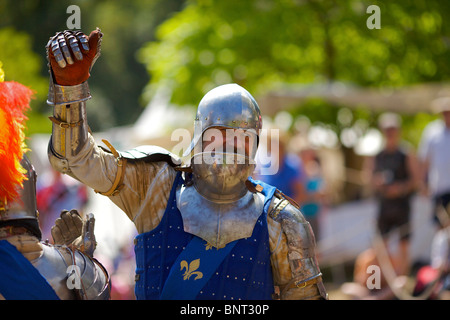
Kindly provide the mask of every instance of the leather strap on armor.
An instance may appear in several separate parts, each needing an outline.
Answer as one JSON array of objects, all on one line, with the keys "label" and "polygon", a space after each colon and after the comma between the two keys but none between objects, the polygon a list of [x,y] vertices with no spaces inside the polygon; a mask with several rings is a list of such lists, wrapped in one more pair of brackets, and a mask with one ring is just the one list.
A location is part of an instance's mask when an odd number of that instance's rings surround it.
[{"label": "leather strap on armor", "polygon": [[[290,281],[283,289],[280,293],[280,288],[279,286],[275,286],[275,288],[274,293],[272,298],[275,300],[281,300],[281,297],[289,290],[295,288],[303,289],[309,286],[315,285],[321,282],[322,280],[322,275],[321,273],[309,279],[303,280],[299,280],[295,278]],[[326,294],[324,295],[320,294],[320,296],[324,298],[326,298]],[[317,296],[312,296],[314,297],[308,297],[310,298],[314,298]],[[319,292],[320,293],[320,289]]]},{"label": "leather strap on armor", "polygon": [[292,288],[304,288],[311,285],[315,284],[322,280],[322,272],[318,274],[313,276],[307,279],[298,278],[294,278],[287,284],[283,290],[283,292],[284,292]]},{"label": "leather strap on armor", "polygon": [[125,158],[121,157],[117,151],[108,140],[102,139],[103,143],[109,148],[111,152],[115,157],[117,162],[118,170],[114,181],[112,186],[109,190],[105,192],[101,192],[97,190],[94,190],[95,192],[105,196],[114,196],[118,194],[123,187],[124,186],[123,181],[125,170],[125,168],[127,161]]},{"label": "leather strap on armor", "polygon": [[299,209],[300,209],[300,205],[293,199],[282,192],[278,189],[275,192],[275,196],[278,198],[285,199],[296,208]]},{"label": "leather strap on armor", "polygon": [[66,129],[70,128],[74,128],[82,125],[83,124],[83,120],[81,120],[77,122],[73,123],[69,123],[61,121],[62,120],[57,119],[54,117],[49,117],[49,118],[52,122],[56,124],[62,128]]}]

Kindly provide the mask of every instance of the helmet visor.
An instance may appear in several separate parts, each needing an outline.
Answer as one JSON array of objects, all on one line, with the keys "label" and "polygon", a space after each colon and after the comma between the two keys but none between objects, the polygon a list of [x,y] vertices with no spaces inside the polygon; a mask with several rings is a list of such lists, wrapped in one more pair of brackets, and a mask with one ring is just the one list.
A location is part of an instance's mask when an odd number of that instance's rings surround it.
[{"label": "helmet visor", "polygon": [[246,158],[246,162],[248,163],[254,160],[256,155],[258,137],[256,131],[252,129],[246,129],[248,130],[220,127],[213,127],[206,130],[198,141],[194,148],[194,155],[200,153],[223,154],[225,153],[229,155],[239,155],[243,157],[233,157],[239,160]]}]

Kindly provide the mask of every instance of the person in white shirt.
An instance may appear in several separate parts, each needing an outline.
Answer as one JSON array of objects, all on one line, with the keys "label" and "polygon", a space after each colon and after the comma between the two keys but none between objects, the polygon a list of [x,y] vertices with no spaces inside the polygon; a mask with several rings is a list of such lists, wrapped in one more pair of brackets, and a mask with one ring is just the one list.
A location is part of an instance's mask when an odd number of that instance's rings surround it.
[{"label": "person in white shirt", "polygon": [[426,192],[432,197],[435,204],[434,219],[440,228],[440,224],[438,216],[439,210],[444,209],[449,210],[450,196],[450,97],[444,97],[433,100],[432,107],[434,112],[442,114],[442,119],[436,120],[427,125],[423,132],[419,147],[418,154],[422,164],[424,184]]}]

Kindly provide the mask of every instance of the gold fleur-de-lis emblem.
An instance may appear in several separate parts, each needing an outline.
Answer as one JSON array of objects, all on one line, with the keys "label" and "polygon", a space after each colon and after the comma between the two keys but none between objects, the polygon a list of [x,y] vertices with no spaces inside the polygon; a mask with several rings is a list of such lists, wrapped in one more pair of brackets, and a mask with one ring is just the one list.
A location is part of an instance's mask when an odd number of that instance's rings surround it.
[{"label": "gold fleur-de-lis emblem", "polygon": [[213,248],[212,243],[211,245],[208,241],[205,245],[205,250],[209,250]]},{"label": "gold fleur-de-lis emblem", "polygon": [[203,277],[203,273],[199,271],[195,271],[199,268],[200,264],[200,259],[195,259],[197,260],[193,260],[188,266],[188,262],[185,260],[181,261],[180,265],[181,267],[180,271],[181,270],[186,269],[183,275],[183,280],[189,280],[189,278],[193,275],[197,276],[193,279],[195,280],[200,279]]}]

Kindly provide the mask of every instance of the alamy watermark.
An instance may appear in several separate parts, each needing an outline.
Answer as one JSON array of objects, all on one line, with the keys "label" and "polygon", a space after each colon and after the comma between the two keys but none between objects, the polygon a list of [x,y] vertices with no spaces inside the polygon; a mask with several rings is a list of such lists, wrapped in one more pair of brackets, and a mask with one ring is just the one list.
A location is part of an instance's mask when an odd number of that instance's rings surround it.
[{"label": "alamy watermark", "polygon": [[71,14],[66,21],[66,23],[67,29],[71,30],[76,29],[81,29],[81,10],[79,6],[75,5],[70,5],[69,7],[68,5],[66,12],[67,14]]},{"label": "alamy watermark", "polygon": [[[71,5],[67,7],[66,13],[70,15],[66,21],[66,25],[69,30],[74,29],[81,29],[81,10],[79,6],[75,5]],[[366,21],[366,25],[368,29],[381,29],[381,11],[379,6],[375,5],[371,5],[367,7],[366,12],[367,14],[371,14]]]},{"label": "alamy watermark", "polygon": [[171,135],[171,142],[178,142],[172,149],[172,153],[179,155],[183,155],[194,164],[200,164],[204,163],[210,165],[221,161],[221,164],[246,164],[255,165],[255,173],[265,175],[275,175],[278,171],[281,159],[280,150],[280,134],[278,129],[262,129],[258,130],[250,129],[234,129],[230,128],[222,129],[214,127],[201,132],[199,129],[195,129],[193,139],[190,130],[182,128],[174,130]]},{"label": "alamy watermark", "polygon": [[367,267],[366,272],[368,274],[372,274],[367,278],[366,282],[366,286],[369,290],[376,289],[381,289],[381,270],[379,266],[377,265],[371,265]]},{"label": "alamy watermark", "polygon": [[371,14],[368,18],[366,22],[366,25],[368,29],[381,29],[381,11],[379,6],[375,5],[370,5],[366,10],[366,14]]},{"label": "alamy watermark", "polygon": [[81,272],[79,267],[75,265],[69,265],[66,270],[67,276],[66,285],[69,290],[71,290],[75,289],[79,290],[82,288],[81,281]]}]

